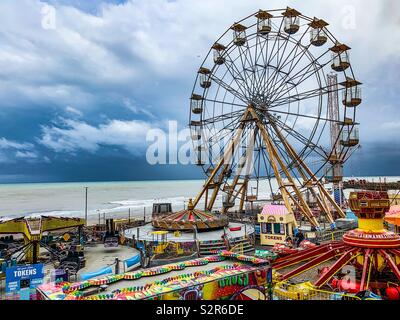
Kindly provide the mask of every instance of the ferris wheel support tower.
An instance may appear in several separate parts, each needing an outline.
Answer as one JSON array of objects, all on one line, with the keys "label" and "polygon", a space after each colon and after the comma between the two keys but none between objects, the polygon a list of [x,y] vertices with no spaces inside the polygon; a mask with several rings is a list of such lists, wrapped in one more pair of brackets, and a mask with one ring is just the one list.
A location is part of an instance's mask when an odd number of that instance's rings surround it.
[{"label": "ferris wheel support tower", "polygon": [[[327,181],[333,183],[333,190],[335,199],[341,207],[344,203],[342,193],[343,195],[343,161],[340,156],[340,146],[337,138],[341,135],[341,131],[338,125],[340,117],[339,107],[338,86],[338,78],[336,73],[332,72],[327,75],[328,85],[330,89],[328,96],[328,107],[329,119],[334,120],[330,122],[331,150],[333,151],[329,162],[331,166],[331,171],[327,176]],[[338,197],[336,200],[335,193],[336,192],[338,193]]]}]

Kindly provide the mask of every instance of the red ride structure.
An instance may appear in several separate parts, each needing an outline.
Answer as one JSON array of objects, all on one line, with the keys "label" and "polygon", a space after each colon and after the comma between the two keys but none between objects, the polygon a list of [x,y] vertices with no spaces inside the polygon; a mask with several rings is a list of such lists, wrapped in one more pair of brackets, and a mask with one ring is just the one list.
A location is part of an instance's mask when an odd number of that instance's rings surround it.
[{"label": "red ride structure", "polygon": [[378,289],[386,289],[387,296],[394,288],[398,289],[400,282],[400,236],[385,229],[383,224],[385,213],[389,211],[390,203],[387,192],[361,191],[363,192],[351,192],[349,199],[350,207],[358,217],[359,227],[346,233],[343,237],[343,241],[331,242],[278,259],[274,265],[274,269],[278,271],[290,267],[290,271],[284,273],[280,276],[280,280],[287,280],[295,277],[315,267],[325,266],[313,283],[316,288],[320,288],[329,283],[341,290],[342,281],[334,278],[345,266],[354,266],[356,279],[353,279],[353,292]]}]

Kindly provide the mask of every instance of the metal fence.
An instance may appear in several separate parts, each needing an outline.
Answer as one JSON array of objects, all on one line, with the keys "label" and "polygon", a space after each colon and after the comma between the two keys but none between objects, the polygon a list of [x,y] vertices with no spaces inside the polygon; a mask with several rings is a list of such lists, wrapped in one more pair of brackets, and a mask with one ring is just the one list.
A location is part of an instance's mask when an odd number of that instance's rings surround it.
[{"label": "metal fence", "polygon": [[332,231],[326,231],[318,232],[316,233],[316,237],[313,242],[318,242],[320,243],[334,241],[342,240],[343,236],[349,230],[336,230]]},{"label": "metal fence", "polygon": [[307,283],[303,284],[290,284],[286,282],[281,282],[276,284],[274,288],[273,293],[274,300],[362,300],[362,299],[354,295],[338,292],[332,292],[316,289]]}]

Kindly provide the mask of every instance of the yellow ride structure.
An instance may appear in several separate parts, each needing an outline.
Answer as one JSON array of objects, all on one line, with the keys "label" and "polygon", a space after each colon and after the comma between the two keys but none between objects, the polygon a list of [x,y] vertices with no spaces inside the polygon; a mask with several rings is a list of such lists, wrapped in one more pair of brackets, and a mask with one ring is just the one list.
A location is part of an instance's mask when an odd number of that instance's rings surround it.
[{"label": "yellow ride structure", "polygon": [[85,224],[85,220],[80,218],[70,218],[46,216],[41,216],[39,217],[24,217],[12,219],[10,220],[0,221],[0,234],[5,234],[9,235],[14,234],[19,234],[23,235],[24,241],[24,246],[26,250],[25,258],[28,263],[37,263],[39,254],[40,244],[44,233],[59,230],[67,229],[77,227],[83,227]]}]

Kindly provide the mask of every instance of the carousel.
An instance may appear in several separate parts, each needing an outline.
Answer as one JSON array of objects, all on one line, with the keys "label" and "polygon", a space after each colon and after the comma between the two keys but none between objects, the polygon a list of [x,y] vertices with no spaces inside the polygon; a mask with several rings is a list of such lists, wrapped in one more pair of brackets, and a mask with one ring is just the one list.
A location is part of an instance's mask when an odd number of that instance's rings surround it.
[{"label": "carousel", "polygon": [[191,231],[195,230],[200,231],[204,231],[224,228],[224,227],[228,226],[229,222],[226,215],[218,214],[214,214],[195,209],[191,198],[190,200],[187,209],[162,216],[153,217],[152,222],[153,227],[165,230],[172,231]]}]

